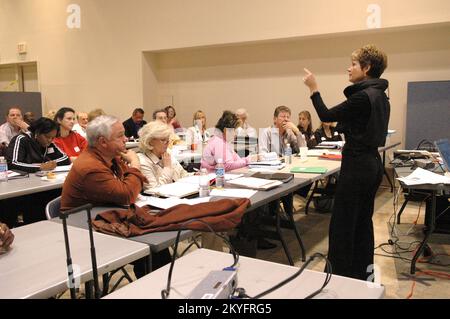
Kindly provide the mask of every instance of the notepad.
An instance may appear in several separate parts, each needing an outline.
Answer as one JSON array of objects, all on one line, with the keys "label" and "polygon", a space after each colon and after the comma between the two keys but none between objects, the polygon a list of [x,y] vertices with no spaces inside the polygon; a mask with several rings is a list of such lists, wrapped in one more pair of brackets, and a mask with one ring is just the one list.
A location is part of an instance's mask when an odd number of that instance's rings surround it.
[{"label": "notepad", "polygon": [[340,154],[322,154],[324,155],[320,155],[319,158],[323,159],[334,160],[342,160],[342,155]]},{"label": "notepad", "polygon": [[259,190],[268,190],[283,184],[282,182],[258,178],[250,177],[241,177],[228,182],[228,184],[241,187]]},{"label": "notepad", "polygon": [[294,167],[289,171],[292,173],[306,173],[321,174],[327,172],[327,168],[323,167]]},{"label": "notepad", "polygon": [[174,182],[175,183],[165,184],[158,187],[147,190],[143,193],[152,194],[165,197],[176,197],[180,198],[184,197],[198,193],[199,189],[198,184],[194,184]]}]

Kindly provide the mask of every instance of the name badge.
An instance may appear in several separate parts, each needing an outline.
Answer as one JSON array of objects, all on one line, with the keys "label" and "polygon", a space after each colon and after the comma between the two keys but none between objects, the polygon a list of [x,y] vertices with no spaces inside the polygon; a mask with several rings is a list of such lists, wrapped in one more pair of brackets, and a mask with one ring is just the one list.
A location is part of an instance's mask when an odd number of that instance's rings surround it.
[{"label": "name badge", "polygon": [[55,152],[53,147],[51,147],[47,149],[47,154],[51,154]]},{"label": "name badge", "polygon": [[77,154],[80,150],[78,146],[75,146],[74,149],[76,153],[77,151]]}]

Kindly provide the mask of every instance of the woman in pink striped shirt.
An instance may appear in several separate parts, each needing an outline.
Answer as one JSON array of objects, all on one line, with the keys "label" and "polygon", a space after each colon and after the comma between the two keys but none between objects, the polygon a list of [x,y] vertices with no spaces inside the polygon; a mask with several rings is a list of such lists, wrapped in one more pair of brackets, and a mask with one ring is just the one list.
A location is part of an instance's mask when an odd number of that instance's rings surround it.
[{"label": "woman in pink striped shirt", "polygon": [[221,118],[218,121],[216,125],[216,129],[213,137],[209,139],[207,146],[204,148],[200,167],[205,168],[209,171],[214,171],[218,159],[222,159],[224,164],[225,171],[228,171],[246,166],[251,162],[257,161],[257,156],[256,154],[241,158],[234,150],[232,143],[234,139],[235,130],[239,124],[239,119],[236,114],[230,111],[224,111]]}]

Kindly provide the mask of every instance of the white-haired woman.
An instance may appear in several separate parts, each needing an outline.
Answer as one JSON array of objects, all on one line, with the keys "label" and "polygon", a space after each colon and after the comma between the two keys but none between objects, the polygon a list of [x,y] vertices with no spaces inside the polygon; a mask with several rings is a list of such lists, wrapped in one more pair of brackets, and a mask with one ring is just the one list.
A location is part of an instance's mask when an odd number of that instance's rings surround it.
[{"label": "white-haired woman", "polygon": [[171,183],[181,178],[190,175],[167,151],[172,130],[170,126],[159,121],[155,121],[147,124],[139,131],[140,142],[139,146],[142,153],[138,153],[141,166],[141,171],[149,181],[144,186],[146,190],[157,187],[161,185]]}]

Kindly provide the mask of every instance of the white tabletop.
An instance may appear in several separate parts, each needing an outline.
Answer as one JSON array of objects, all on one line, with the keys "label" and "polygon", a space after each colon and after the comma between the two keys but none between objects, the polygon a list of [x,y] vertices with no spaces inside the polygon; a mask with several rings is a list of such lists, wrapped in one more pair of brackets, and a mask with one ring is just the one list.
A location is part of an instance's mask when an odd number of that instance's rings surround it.
[{"label": "white tabletop", "polygon": [[[35,175],[34,173],[30,173],[28,177],[7,180],[9,181],[0,183],[0,200],[10,198],[31,194],[50,190],[54,189],[61,188],[64,182],[64,178],[57,178],[53,180],[45,180],[40,177]],[[68,173],[58,173],[58,176],[62,175],[66,175]]]},{"label": "white tabletop", "polygon": [[[15,237],[11,250],[5,254],[0,255],[0,299],[7,298],[48,298],[66,290],[67,286],[67,276],[66,255],[62,224],[46,221],[43,221],[12,229]],[[149,246],[144,244],[94,232],[94,237],[99,275],[103,274],[143,257],[149,255]],[[69,240],[73,264],[79,267],[81,276],[74,276],[81,279],[81,283],[92,279],[92,271],[90,253],[89,235],[87,230],[69,226]]]},{"label": "white tabletop", "polygon": [[[187,298],[196,285],[212,270],[220,270],[231,265],[234,261],[231,254],[204,249],[199,249],[176,260],[172,277],[170,299]],[[237,276],[238,286],[244,288],[249,296],[254,296],[268,289],[287,278],[299,269],[296,267],[240,256]],[[316,298],[351,298],[370,299],[383,298],[385,289],[383,286],[359,280],[333,275],[327,287]],[[161,299],[161,290],[166,288],[168,271],[171,265],[167,265],[106,296],[107,299]],[[315,271],[305,270],[302,274],[284,286],[265,296],[264,298],[283,299],[298,299],[303,298],[320,288],[325,278],[325,273]]]}]

